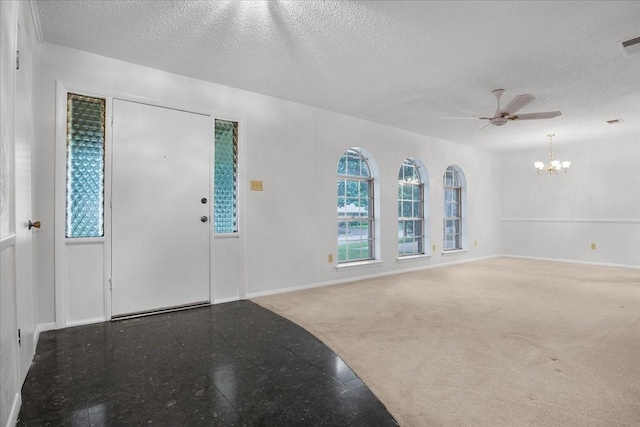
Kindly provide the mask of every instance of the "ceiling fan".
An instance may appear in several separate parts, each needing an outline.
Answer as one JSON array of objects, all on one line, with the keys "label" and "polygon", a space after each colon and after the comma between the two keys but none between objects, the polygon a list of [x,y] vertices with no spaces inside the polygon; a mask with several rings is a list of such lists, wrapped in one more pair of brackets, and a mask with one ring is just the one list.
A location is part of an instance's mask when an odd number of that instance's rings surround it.
[{"label": "ceiling fan", "polygon": [[489,127],[490,125],[497,126],[503,126],[509,121],[514,121],[544,119],[549,119],[562,115],[560,111],[529,113],[516,115],[515,113],[535,99],[534,95],[526,94],[518,95],[504,108],[500,108],[500,101],[505,91],[504,89],[497,89],[492,92],[497,100],[497,108],[493,117],[444,117],[442,118],[463,119],[472,119],[489,120],[475,130],[480,130]]}]

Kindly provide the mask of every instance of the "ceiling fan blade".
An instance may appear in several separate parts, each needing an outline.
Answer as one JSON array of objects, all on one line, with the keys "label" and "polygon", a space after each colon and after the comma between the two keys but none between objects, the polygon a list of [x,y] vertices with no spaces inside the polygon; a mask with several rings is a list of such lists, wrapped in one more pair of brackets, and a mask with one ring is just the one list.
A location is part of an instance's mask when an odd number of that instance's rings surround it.
[{"label": "ceiling fan blade", "polygon": [[471,117],[467,116],[463,117],[457,116],[444,116],[439,118],[444,119],[469,119],[478,120],[478,117]]},{"label": "ceiling fan blade", "polygon": [[517,96],[505,107],[501,109],[501,113],[507,113],[508,115],[512,115],[531,102],[536,98],[532,95],[528,94],[523,94]]},{"label": "ceiling fan blade", "polygon": [[476,129],[474,130],[478,131],[488,127],[491,125],[491,122],[487,122]]},{"label": "ceiling fan blade", "polygon": [[511,117],[510,116],[510,120],[525,120],[546,119],[550,119],[561,115],[562,113],[559,111],[551,111],[553,112],[548,112],[530,113],[518,115]]}]

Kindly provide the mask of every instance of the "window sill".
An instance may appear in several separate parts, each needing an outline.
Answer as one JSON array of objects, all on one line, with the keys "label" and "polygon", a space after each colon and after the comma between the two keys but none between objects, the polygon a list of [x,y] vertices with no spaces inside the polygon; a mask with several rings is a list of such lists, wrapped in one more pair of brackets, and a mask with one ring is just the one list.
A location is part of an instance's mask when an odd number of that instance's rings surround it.
[{"label": "window sill", "polygon": [[450,255],[454,255],[462,253],[466,253],[470,250],[466,249],[458,249],[456,250],[442,251],[442,255],[445,256]]},{"label": "window sill", "polygon": [[425,259],[429,259],[433,256],[430,254],[422,254],[418,255],[415,255],[400,257],[397,258],[397,262],[400,263],[406,262],[417,261]]},{"label": "window sill", "polygon": [[365,261],[362,261],[347,263],[338,264],[335,268],[339,271],[340,270],[345,270],[358,268],[365,267],[371,267],[378,266],[382,264],[382,260],[369,260]]}]

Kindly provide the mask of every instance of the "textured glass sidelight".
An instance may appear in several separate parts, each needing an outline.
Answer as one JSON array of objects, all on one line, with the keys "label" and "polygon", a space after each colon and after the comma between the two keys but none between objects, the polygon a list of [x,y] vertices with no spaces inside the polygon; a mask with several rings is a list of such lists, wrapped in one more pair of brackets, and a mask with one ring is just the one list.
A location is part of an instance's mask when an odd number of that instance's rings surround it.
[{"label": "textured glass sidelight", "polygon": [[238,175],[237,171],[238,159],[238,131],[236,122],[220,120],[215,120],[215,139],[214,192],[214,233],[234,233],[238,231],[237,216],[237,187]]},{"label": "textured glass sidelight", "polygon": [[67,171],[66,188],[66,237],[73,238],[100,237],[104,236],[104,168],[105,142],[105,99],[90,97],[69,93],[67,97],[67,122],[66,167]]}]

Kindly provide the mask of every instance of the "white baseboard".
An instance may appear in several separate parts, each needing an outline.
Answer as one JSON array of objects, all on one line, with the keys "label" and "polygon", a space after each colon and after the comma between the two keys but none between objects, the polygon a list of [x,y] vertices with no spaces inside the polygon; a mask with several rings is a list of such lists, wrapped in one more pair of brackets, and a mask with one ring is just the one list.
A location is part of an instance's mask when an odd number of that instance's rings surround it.
[{"label": "white baseboard", "polygon": [[490,256],[480,257],[430,265],[406,269],[361,276],[316,283],[292,287],[273,290],[260,292],[250,293],[247,295],[247,299],[256,298],[290,292],[321,287],[347,283],[381,277],[400,274],[415,271],[430,269],[471,262],[500,257],[501,255],[492,255]]},{"label": "white baseboard", "polygon": [[11,409],[11,411],[9,417],[7,421],[7,427],[13,427],[16,425],[19,414],[19,413],[21,406],[21,395],[20,393],[16,393]]},{"label": "white baseboard", "polygon": [[89,325],[91,324],[102,323],[107,321],[107,319],[103,317],[97,317],[93,318],[85,318],[80,320],[68,322],[65,328],[79,326]]},{"label": "white baseboard", "polygon": [[41,332],[44,332],[57,329],[56,328],[56,324],[57,323],[53,322],[52,323],[48,323],[40,324],[36,325],[36,326],[33,337],[34,341],[34,352],[36,348],[37,350],[37,345],[39,340],[39,336]]},{"label": "white baseboard", "polygon": [[503,254],[502,257],[524,259],[546,261],[559,262],[577,264],[610,267],[627,268],[636,269],[640,269],[640,266],[636,265],[619,264],[611,263],[592,262],[586,261],[563,259],[551,258],[528,256]]},{"label": "white baseboard", "polygon": [[224,303],[238,301],[242,299],[238,296],[234,296],[236,297],[229,297],[225,298],[215,299],[214,300],[212,304],[219,304]]}]

